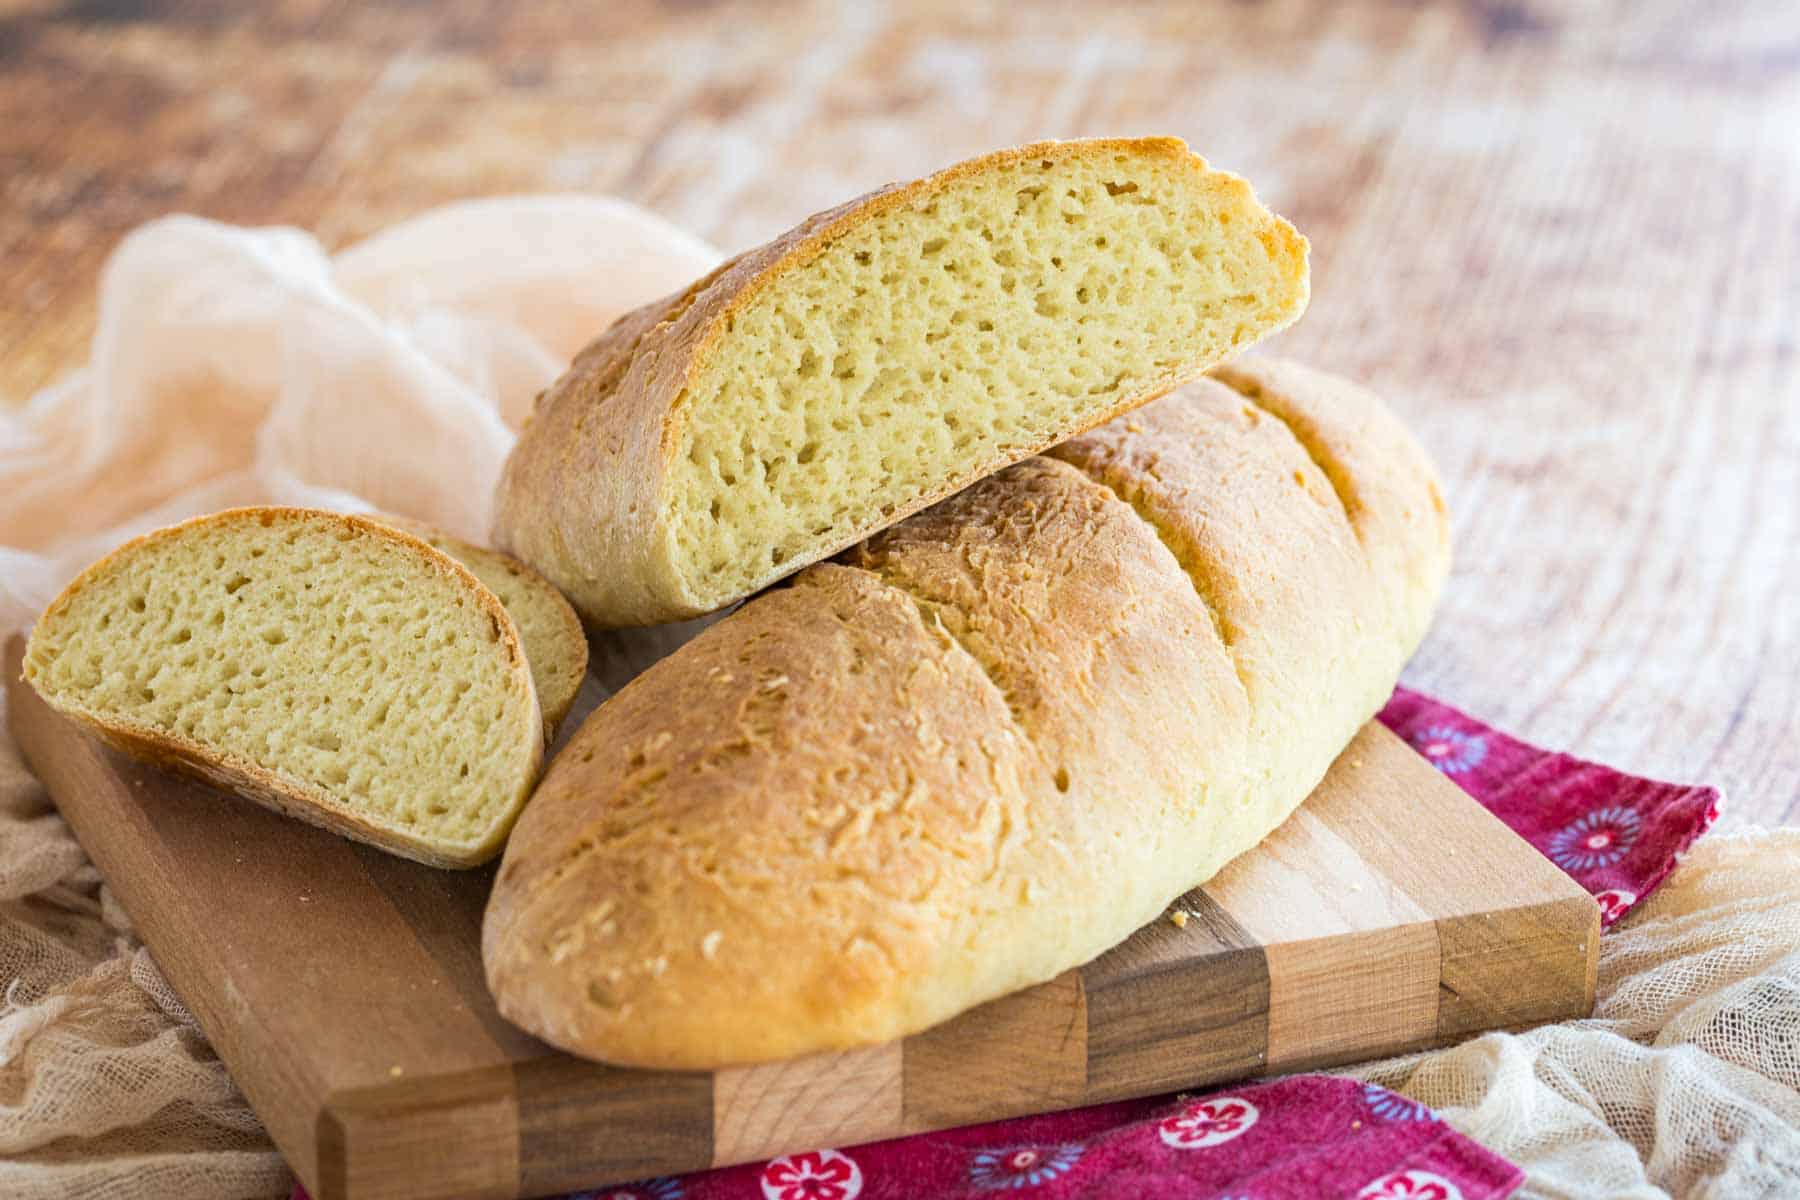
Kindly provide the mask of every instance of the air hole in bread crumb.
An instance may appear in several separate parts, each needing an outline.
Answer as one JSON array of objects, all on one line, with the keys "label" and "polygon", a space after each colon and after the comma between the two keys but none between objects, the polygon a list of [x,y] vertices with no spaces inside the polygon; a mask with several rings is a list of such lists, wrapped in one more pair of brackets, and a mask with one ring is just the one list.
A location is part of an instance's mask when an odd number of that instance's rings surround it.
[{"label": "air hole in bread crumb", "polygon": [[128,606],[133,613],[141,613],[145,611],[146,605],[146,597],[140,594],[132,597],[129,602]]},{"label": "air hole in bread crumb", "polygon": [[1054,776],[1054,784],[1059,792],[1065,793],[1069,790],[1071,781],[1069,772],[1066,767],[1059,767]]},{"label": "air hole in bread crumb", "polygon": [[251,581],[248,577],[238,572],[231,580],[226,582],[224,590],[227,594],[234,595]]}]

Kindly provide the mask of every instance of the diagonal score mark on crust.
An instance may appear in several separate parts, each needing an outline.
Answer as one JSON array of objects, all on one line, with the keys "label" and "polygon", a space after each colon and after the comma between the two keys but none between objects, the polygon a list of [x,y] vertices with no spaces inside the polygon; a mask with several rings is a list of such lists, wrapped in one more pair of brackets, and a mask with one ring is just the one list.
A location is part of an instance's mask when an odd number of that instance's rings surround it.
[{"label": "diagonal score mark on crust", "polygon": [[858,564],[848,568],[864,573],[883,586],[901,594],[916,608],[926,632],[940,631],[953,648],[971,660],[992,686],[1004,705],[1021,738],[1031,745],[1037,745],[1023,719],[1023,709],[1008,686],[1002,680],[1001,665],[976,652],[951,622],[944,620],[943,612],[954,607],[941,601],[925,598],[877,567]]},{"label": "diagonal score mark on crust", "polygon": [[1360,546],[1364,544],[1363,522],[1359,519],[1364,507],[1349,483],[1349,473],[1325,445],[1310,421],[1290,415],[1271,406],[1269,393],[1259,381],[1246,378],[1233,371],[1217,371],[1208,373],[1209,378],[1227,387],[1258,413],[1267,417],[1285,430],[1326,478],[1344,518]]},{"label": "diagonal score mark on crust", "polygon": [[1141,491],[1132,488],[1130,495],[1123,494],[1089,464],[1078,460],[1055,446],[1044,453],[1073,467],[1092,484],[1132,511],[1169,553],[1192,587],[1196,597],[1207,614],[1221,646],[1247,699],[1250,693],[1248,674],[1234,647],[1235,629],[1224,617],[1217,587],[1210,572],[1204,570],[1197,554],[1155,517]]}]

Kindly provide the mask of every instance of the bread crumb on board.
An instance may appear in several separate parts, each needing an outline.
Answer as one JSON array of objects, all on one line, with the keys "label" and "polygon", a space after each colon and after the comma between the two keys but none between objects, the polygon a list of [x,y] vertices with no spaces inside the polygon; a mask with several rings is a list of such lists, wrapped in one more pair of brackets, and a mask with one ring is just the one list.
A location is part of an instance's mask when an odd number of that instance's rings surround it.
[{"label": "bread crumb on board", "polygon": [[1173,910],[1168,914],[1170,922],[1178,928],[1185,928],[1188,922],[1190,914],[1182,910]]}]

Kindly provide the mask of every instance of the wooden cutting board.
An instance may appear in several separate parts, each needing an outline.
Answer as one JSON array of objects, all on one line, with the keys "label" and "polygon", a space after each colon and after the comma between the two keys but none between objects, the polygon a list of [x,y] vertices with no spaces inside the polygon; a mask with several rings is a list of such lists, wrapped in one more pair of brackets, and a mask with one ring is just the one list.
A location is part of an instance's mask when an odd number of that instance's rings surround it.
[{"label": "wooden cutting board", "polygon": [[1495,1029],[1574,1017],[1592,1010],[1599,914],[1590,896],[1381,726],[1366,726],[1305,805],[1264,844],[1173,905],[1191,917],[1154,922],[1096,961],[895,1045],[703,1075],[611,1069],[564,1056],[498,1017],[483,983],[477,933],[493,870],[448,873],[394,858],[117,756],[51,710],[19,679],[20,641],[4,656],[11,728],[26,756],[298,1174],[316,1198],[530,1196],[1015,1115],[1396,1053]]}]

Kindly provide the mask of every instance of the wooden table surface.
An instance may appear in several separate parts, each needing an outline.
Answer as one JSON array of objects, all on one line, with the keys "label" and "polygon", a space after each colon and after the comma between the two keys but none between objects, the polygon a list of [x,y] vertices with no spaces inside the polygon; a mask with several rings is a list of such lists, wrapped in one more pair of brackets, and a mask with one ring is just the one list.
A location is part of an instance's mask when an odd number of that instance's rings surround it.
[{"label": "wooden table surface", "polygon": [[997,145],[1047,136],[1171,132],[1241,174],[1313,239],[1314,305],[1278,349],[1365,380],[1389,395],[1438,459],[1456,515],[1457,567],[1436,626],[1407,679],[1524,736],[1653,775],[1722,785],[1730,822],[1800,820],[1800,8],[1790,0],[1701,6],[1652,0],[1558,5],[1545,0],[1467,0],[1463,4],[1143,3],[1113,6],[956,0],[917,4],[413,4],[0,0],[0,396],[16,404],[85,356],[97,270],[126,229],[170,210],[311,228],[336,247],[452,197],[549,189],[619,193],[732,250],[759,240],[844,197]]}]

